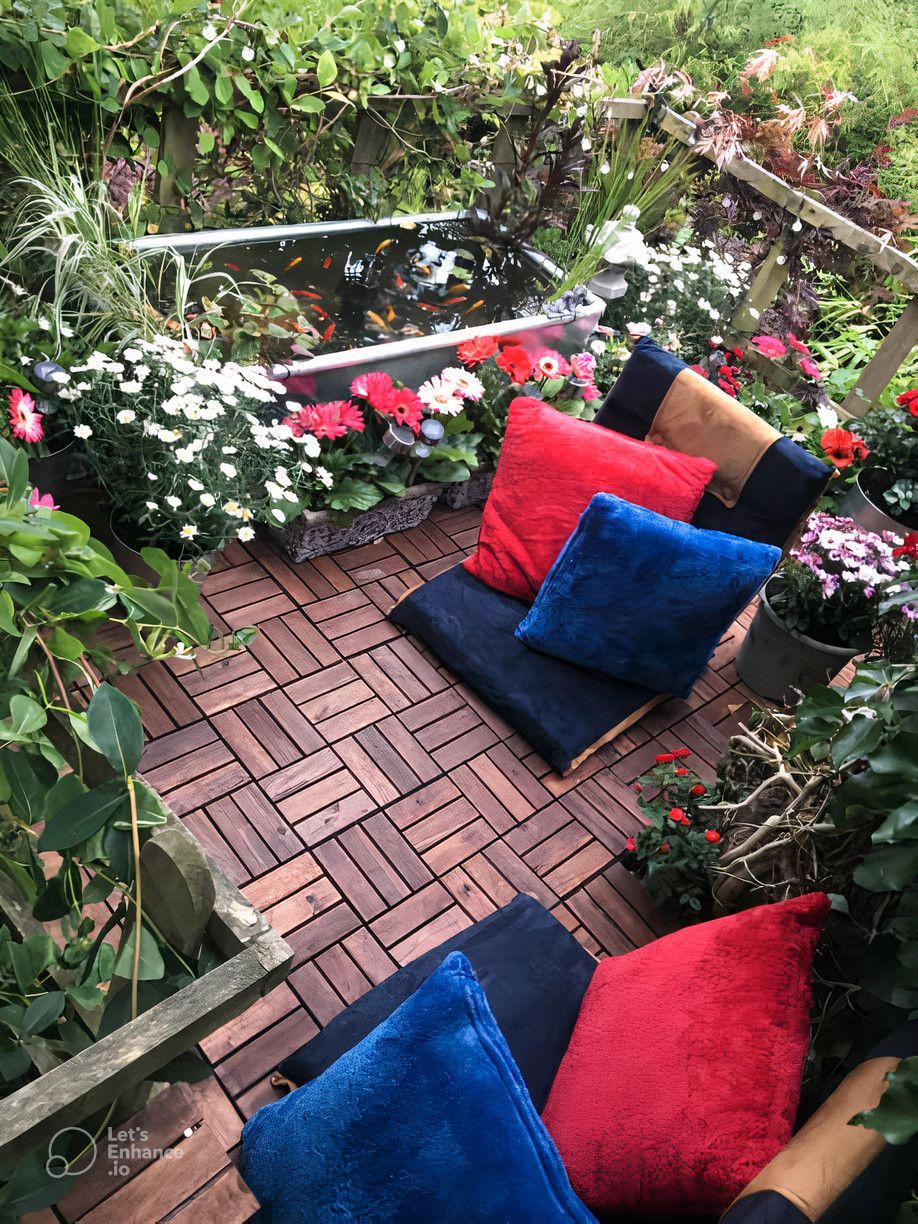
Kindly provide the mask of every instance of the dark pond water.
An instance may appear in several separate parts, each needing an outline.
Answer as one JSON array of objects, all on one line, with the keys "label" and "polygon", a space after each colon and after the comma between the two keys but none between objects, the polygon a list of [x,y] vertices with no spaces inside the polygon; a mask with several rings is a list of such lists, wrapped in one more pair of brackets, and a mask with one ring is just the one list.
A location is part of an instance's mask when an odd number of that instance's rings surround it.
[{"label": "dark pond water", "polygon": [[250,293],[257,281],[252,272],[268,272],[300,300],[303,313],[315,330],[319,342],[310,350],[315,355],[461,329],[539,313],[550,281],[545,272],[524,253],[470,233],[465,220],[421,223],[405,222],[349,232],[330,232],[283,240],[265,239],[243,244],[226,244],[211,253],[196,275],[207,273],[205,293],[212,298],[225,276]]}]

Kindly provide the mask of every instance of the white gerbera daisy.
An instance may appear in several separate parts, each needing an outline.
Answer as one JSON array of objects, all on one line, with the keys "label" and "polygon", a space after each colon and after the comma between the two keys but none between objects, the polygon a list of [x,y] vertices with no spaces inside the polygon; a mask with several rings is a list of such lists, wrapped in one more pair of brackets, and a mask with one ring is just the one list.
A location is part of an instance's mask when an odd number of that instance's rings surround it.
[{"label": "white gerbera daisy", "polygon": [[418,387],[417,397],[432,411],[446,415],[456,415],[462,411],[464,406],[462,401],[457,395],[456,384],[436,375]]},{"label": "white gerbera daisy", "polygon": [[462,398],[476,401],[480,400],[484,392],[484,386],[481,380],[469,370],[456,367],[443,369],[441,377],[442,381],[451,384],[458,390],[454,393],[460,394]]}]

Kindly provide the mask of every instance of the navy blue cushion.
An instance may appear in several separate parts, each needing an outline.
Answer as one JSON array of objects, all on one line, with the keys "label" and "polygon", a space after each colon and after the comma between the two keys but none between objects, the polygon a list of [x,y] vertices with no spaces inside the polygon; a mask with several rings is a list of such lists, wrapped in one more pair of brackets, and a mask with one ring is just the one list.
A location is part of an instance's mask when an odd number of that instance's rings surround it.
[{"label": "navy blue cushion", "polygon": [[529,608],[525,602],[489,588],[459,565],[429,581],[406,596],[389,613],[390,619],[426,643],[454,674],[526,738],[547,763],[563,775],[591,751],[626,728],[659,699],[659,694],[644,685],[613,680],[609,677],[529,649],[515,637],[515,629]]},{"label": "navy blue cushion", "polygon": [[[832,475],[832,470],[787,437],[779,437],[766,450],[747,479],[734,505],[728,506],[711,491],[705,492],[691,521],[694,525],[784,547],[800,522],[819,497]],[[677,377],[690,367],[646,336],[639,340],[595,418],[596,423],[641,440],[647,438],[661,403]],[[717,432],[699,423],[699,428],[712,433],[708,447],[703,432],[699,439],[700,451],[717,461]]]},{"label": "navy blue cushion", "polygon": [[569,1043],[579,1008],[597,962],[546,908],[526,894],[519,894],[513,901],[391,975],[330,1021],[306,1046],[280,1063],[278,1071],[298,1085],[311,1081],[379,1025],[430,976],[450,952],[460,951],[469,959],[537,1110],[542,1111],[556,1072]]},{"label": "navy blue cushion", "polygon": [[593,1216],[573,1194],[558,1153],[537,1113],[466,957],[453,952],[427,981],[381,1025],[317,1079],[258,1111],[243,1129],[243,1176],[263,1207],[269,1224],[397,1224],[409,1220],[427,1224],[466,1224],[471,1221],[514,1224],[595,1224]]},{"label": "navy blue cushion", "polygon": [[557,657],[598,669],[619,680],[641,680],[658,692],[687,697],[730,624],[751,599],[781,558],[779,548],[672,520],[608,493],[596,493],[548,574],[533,605],[515,632],[525,644]]}]

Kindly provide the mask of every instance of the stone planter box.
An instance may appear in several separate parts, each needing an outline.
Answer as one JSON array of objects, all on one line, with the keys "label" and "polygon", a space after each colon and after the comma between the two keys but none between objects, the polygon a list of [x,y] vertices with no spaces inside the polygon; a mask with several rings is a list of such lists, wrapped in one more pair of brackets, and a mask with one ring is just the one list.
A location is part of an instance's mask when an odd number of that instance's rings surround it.
[{"label": "stone planter box", "polygon": [[[292,949],[213,863],[204,859],[215,888],[215,901],[205,928],[226,959],[204,975],[75,1056],[48,1069],[36,1064],[43,1073],[0,1101],[0,1160],[16,1159],[68,1126],[76,1126],[117,1100],[127,1098],[145,1080],[155,1079],[157,1071],[269,992],[285,978],[292,962]],[[44,929],[31,915],[31,908],[5,876],[0,875],[0,909],[7,923],[23,937]],[[186,837],[200,853],[193,835],[173,816],[161,831],[172,830],[171,837]],[[154,922],[161,911],[145,905]],[[129,1112],[139,1107],[135,1096]]]},{"label": "stone planter box", "polygon": [[484,504],[488,497],[493,483],[495,472],[494,467],[483,467],[475,470],[467,481],[447,485],[443,487],[439,497],[440,502],[455,510]]},{"label": "stone planter box", "polygon": [[402,497],[387,497],[370,509],[359,513],[343,525],[336,521],[335,514],[327,511],[307,511],[281,528],[272,528],[272,533],[293,561],[300,562],[322,555],[373,542],[383,536],[416,527],[429,516],[443,486],[423,482],[409,488]]}]

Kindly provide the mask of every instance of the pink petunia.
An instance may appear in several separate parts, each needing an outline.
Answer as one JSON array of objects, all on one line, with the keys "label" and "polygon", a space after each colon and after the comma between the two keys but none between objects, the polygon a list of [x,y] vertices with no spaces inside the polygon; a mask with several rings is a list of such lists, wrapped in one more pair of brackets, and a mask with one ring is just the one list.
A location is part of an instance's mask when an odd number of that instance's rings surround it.
[{"label": "pink petunia", "polygon": [[778,359],[786,355],[787,349],[784,343],[775,337],[763,335],[752,336],[750,343],[763,355],[769,358]]},{"label": "pink petunia", "polygon": [[37,488],[33,488],[29,498],[29,506],[35,509],[40,508],[46,508],[52,511],[58,510],[60,507],[54,501],[52,494],[41,494]]},{"label": "pink petunia", "polygon": [[15,386],[9,393],[9,417],[10,427],[14,436],[28,443],[37,443],[43,439],[43,427],[42,416],[36,409],[32,396]]}]

